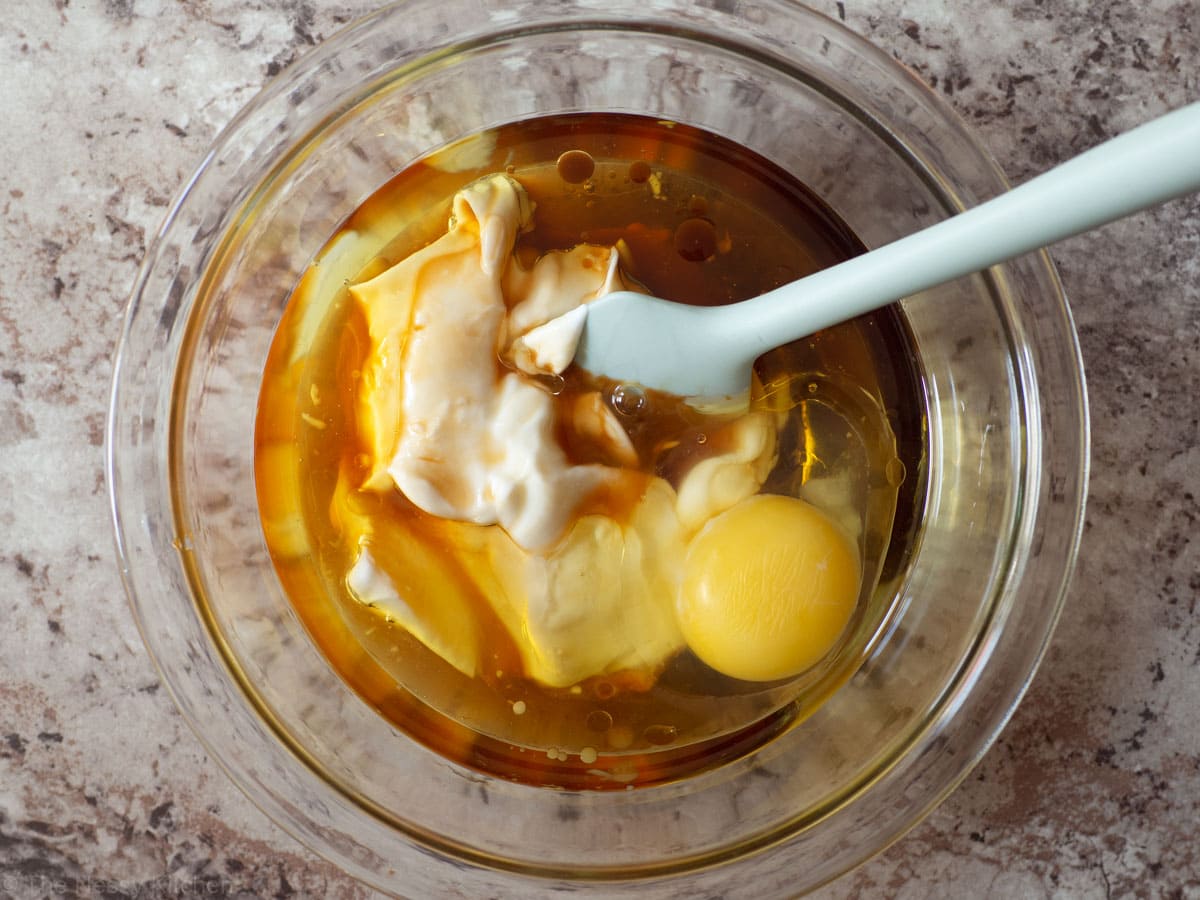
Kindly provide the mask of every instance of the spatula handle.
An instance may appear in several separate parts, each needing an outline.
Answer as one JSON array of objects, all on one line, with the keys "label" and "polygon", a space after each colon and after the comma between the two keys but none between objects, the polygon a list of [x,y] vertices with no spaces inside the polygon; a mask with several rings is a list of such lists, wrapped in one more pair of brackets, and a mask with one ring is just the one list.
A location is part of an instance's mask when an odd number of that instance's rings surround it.
[{"label": "spatula handle", "polygon": [[744,340],[752,356],[911,294],[969,274],[1176,197],[1200,190],[1200,103],[1193,103],[1116,137],[986,203],[864,255],[794,282],[754,299],[728,307],[725,326],[731,338]]}]

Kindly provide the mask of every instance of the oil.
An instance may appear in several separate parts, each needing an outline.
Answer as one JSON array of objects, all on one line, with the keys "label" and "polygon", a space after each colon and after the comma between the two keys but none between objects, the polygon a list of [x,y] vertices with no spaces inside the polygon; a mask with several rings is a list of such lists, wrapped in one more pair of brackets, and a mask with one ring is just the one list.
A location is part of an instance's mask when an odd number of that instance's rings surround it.
[{"label": "oil", "polygon": [[[837,516],[857,535],[866,578],[859,607],[841,643],[818,667],[784,683],[743,683],[711,671],[685,650],[657,672],[617,672],[558,689],[525,678],[515,648],[485,602],[477,604],[489,641],[488,664],[477,678],[467,678],[395,624],[350,598],[344,581],[354,559],[329,512],[339,470],[363,466],[353,416],[357,373],[368,347],[365,324],[345,289],[395,264],[443,234],[455,191],[482,175],[505,171],[521,182],[536,205],[534,229],[519,237],[514,254],[527,265],[546,252],[588,243],[619,246],[624,272],[657,295],[709,306],[746,299],[864,251],[860,242],[812,192],[768,161],[726,139],[684,125],[619,114],[574,114],[536,119],[499,127],[456,143],[399,173],[350,215],[303,276],[281,320],[264,372],[255,438],[256,481],[265,534],[281,582],[313,638],[345,681],[396,726],[457,762],[520,781],[572,788],[624,788],[680,778],[743,754],[811,712],[853,672],[888,609],[889,597],[874,588],[900,570],[918,517],[924,436],[916,366],[900,314],[889,308],[768,353],[757,363],[758,405],[786,414],[778,462],[762,490],[804,497]],[[648,472],[674,484],[701,457],[720,451],[721,423],[677,400],[571,369],[545,385],[561,405],[598,388],[621,420]],[[437,523],[397,493],[356,497],[375,515],[436,533]],[[598,462],[593,446],[565,443],[571,462]],[[609,514],[619,518],[632,504],[630,498],[610,498]]]}]

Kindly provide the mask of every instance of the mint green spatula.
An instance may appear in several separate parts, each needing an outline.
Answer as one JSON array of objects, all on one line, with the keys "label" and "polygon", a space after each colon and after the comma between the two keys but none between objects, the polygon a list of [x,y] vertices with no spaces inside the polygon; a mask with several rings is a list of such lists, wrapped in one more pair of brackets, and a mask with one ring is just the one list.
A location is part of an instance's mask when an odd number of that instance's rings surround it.
[{"label": "mint green spatula", "polygon": [[1111,140],[990,201],[902,239],[749,300],[722,307],[695,307],[630,292],[614,292],[590,304],[574,362],[592,372],[703,402],[742,397],[749,389],[752,363],[765,351],[880,307],[888,303],[1200,189],[1200,103],[1193,103]]}]

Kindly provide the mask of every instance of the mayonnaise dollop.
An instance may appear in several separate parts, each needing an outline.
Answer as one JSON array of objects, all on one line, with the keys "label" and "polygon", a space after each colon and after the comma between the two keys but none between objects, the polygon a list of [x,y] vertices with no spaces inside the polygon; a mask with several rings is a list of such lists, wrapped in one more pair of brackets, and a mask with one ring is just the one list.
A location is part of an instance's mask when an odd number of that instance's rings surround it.
[{"label": "mayonnaise dollop", "polygon": [[[362,400],[375,429],[376,467],[370,482],[379,486],[383,472],[416,506],[433,515],[484,525],[499,524],[527,550],[542,550],[561,538],[580,499],[600,488],[628,480],[634,473],[602,465],[570,465],[555,438],[554,399],[543,387],[515,372],[498,373],[497,358],[519,336],[611,290],[623,289],[613,250],[585,245],[566,253],[546,254],[528,271],[507,263],[517,234],[530,224],[531,210],[525,191],[512,178],[497,176],[473,184],[455,197],[453,226],[445,237],[368,282],[349,289],[367,314],[373,348],[365,367]],[[518,348],[518,362],[537,368]]]},{"label": "mayonnaise dollop", "polygon": [[[480,626],[470,615],[472,597],[482,596],[513,639],[527,675],[551,686],[566,686],[595,675],[626,669],[654,670],[684,645],[674,606],[687,542],[709,519],[758,491],[775,458],[775,427],[767,414],[753,413],[728,424],[722,451],[693,468],[676,490],[664,480],[636,469],[637,453],[615,414],[597,392],[559,405],[536,375],[564,370],[575,352],[587,303],[613,290],[627,290],[614,248],[587,245],[543,255],[530,269],[521,266],[511,252],[520,233],[531,226],[533,209],[523,187],[511,177],[496,174],[457,193],[447,235],[350,291],[367,322],[370,345],[357,387],[356,420],[360,438],[369,451],[368,476],[353,490],[400,492],[423,511],[440,519],[432,536],[370,516],[342,484],[334,504],[344,531],[359,549],[346,583],[355,598],[382,611],[462,672],[475,675],[481,664]],[[598,448],[604,463],[572,464],[556,436],[565,429]],[[601,495],[629,497],[630,511],[618,519],[589,509],[589,501]]]}]

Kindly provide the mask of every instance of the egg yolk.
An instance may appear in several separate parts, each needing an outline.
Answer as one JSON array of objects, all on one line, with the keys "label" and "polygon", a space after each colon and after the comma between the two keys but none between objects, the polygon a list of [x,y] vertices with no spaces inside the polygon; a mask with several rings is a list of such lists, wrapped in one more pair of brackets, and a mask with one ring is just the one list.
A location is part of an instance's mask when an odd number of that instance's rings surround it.
[{"label": "egg yolk", "polygon": [[688,545],[678,606],[679,621],[687,644],[701,660],[718,671],[735,678],[758,681],[788,678],[809,668],[830,651],[846,627],[857,601],[861,583],[861,567],[856,546],[824,512],[802,500],[776,495],[756,495],[712,518]]}]

